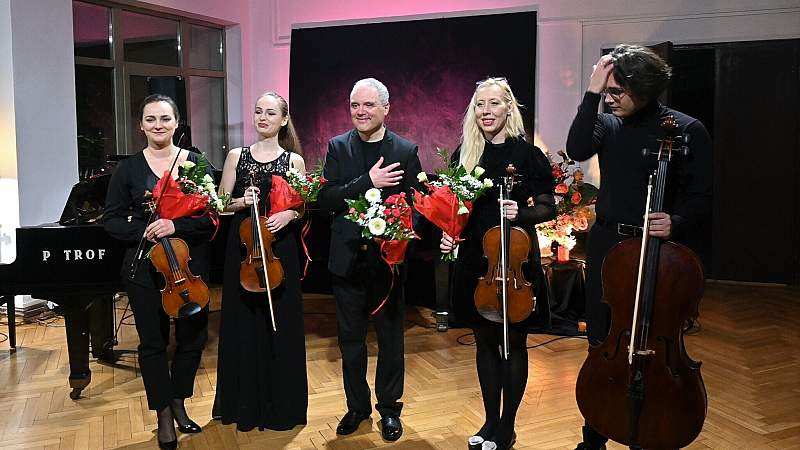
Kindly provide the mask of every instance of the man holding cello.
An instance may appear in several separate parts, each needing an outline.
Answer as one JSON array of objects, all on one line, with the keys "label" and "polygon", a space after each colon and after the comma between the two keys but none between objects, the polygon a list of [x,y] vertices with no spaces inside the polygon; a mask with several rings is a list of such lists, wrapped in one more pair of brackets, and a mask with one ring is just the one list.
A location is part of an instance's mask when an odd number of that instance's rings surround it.
[{"label": "man holding cello", "polygon": [[[592,349],[604,342],[609,332],[611,304],[604,303],[601,270],[604,260],[614,246],[628,238],[641,237],[645,228],[650,237],[682,241],[698,233],[699,225],[711,215],[712,151],[710,136],[701,122],[694,118],[663,106],[657,99],[667,86],[671,77],[671,68],[648,48],[630,45],[619,45],[611,53],[600,58],[591,75],[588,88],[569,131],[566,150],[571,158],[582,162],[598,154],[601,179],[601,185],[596,207],[597,219],[590,232],[587,247],[587,293],[588,337]],[[671,159],[663,196],[663,211],[648,214],[649,227],[643,228],[648,182],[656,167],[656,158],[649,153],[659,150],[659,140],[665,136],[660,123],[670,115],[677,121],[676,134],[686,138],[688,153]],[[588,420],[583,429],[583,441],[576,449],[603,449],[608,438],[599,433]],[[611,114],[597,113],[601,98],[611,110]],[[638,430],[640,436],[651,430]],[[624,353],[628,341],[621,344]],[[607,267],[604,272],[613,273]],[[645,156],[643,149],[650,150]]]}]

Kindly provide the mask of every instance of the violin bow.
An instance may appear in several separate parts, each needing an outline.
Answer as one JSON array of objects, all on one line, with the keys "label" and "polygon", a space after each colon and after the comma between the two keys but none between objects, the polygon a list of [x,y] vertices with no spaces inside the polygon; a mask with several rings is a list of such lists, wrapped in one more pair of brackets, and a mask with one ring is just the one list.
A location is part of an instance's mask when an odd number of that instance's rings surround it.
[{"label": "violin bow", "polygon": [[[262,264],[262,269],[266,287],[268,305],[273,332],[277,332],[277,328],[274,314],[273,303],[271,292],[271,288],[267,270],[267,263],[264,248],[263,238],[260,227],[260,218],[258,208],[258,195],[255,191],[251,190],[251,194],[253,197],[253,204],[254,212],[253,214],[255,221],[254,225],[251,220],[251,226],[255,226]],[[254,173],[251,171],[251,185],[255,187]]]}]

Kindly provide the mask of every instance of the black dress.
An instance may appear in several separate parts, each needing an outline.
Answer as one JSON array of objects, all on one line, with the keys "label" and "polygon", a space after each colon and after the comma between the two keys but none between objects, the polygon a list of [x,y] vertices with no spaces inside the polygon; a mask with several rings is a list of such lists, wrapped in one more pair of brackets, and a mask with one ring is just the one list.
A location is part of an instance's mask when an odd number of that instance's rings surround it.
[{"label": "black dress", "polygon": [[[485,169],[484,178],[491,178],[495,185],[474,202],[473,209],[462,237],[464,241],[459,244],[454,286],[455,286],[453,305],[455,319],[459,322],[475,325],[490,323],[476,311],[473,297],[478,278],[486,274],[487,262],[483,255],[482,240],[484,233],[500,223],[498,200],[500,178],[505,175],[509,163],[514,165],[520,178],[512,191],[511,199],[517,201],[519,209],[518,217],[511,225],[524,228],[532,239],[532,252],[530,263],[523,266],[526,279],[534,283],[534,293],[540,306],[547,307],[546,291],[534,225],[554,218],[554,208],[547,206],[528,207],[528,199],[543,195],[552,195],[554,181],[549,161],[542,151],[520,138],[508,138],[504,143],[496,144],[486,141],[483,153],[478,165]],[[452,161],[458,161],[460,149],[452,155]],[[520,325],[528,325],[524,320]]]},{"label": "black dress", "polygon": [[[250,212],[249,208],[237,212],[232,221],[226,249],[219,348],[216,411],[224,424],[236,423],[239,430],[247,431],[257,427],[261,429],[286,430],[307,422],[308,396],[304,328],[300,283],[300,269],[297,241],[297,225],[293,221],[276,234],[273,250],[283,266],[285,277],[282,285],[272,291],[273,306],[278,331],[273,335],[267,302],[266,293],[253,293],[246,291],[240,286],[239,271],[244,254],[239,237],[239,225]],[[272,174],[284,176],[289,167],[290,152],[285,152],[273,161],[261,164],[252,157],[248,147],[244,147],[236,169],[236,181],[232,194],[235,198],[242,197],[253,173],[264,200],[260,205],[269,210],[268,195]]]}]

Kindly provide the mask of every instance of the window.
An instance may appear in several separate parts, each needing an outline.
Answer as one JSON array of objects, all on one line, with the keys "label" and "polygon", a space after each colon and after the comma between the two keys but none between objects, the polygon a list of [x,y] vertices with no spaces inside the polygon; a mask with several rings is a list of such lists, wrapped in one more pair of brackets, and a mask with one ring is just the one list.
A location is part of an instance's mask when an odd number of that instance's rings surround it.
[{"label": "window", "polygon": [[169,95],[176,101],[180,110],[180,125],[175,134],[174,143],[183,148],[193,148],[205,154],[214,166],[221,168],[227,152],[227,122],[226,118],[224,30],[218,25],[102,0],[73,1],[73,22],[76,69],[76,105],[78,125],[79,171],[84,175],[101,166],[109,155],[135,154],[146,145],[136,112],[143,98],[154,93]]}]

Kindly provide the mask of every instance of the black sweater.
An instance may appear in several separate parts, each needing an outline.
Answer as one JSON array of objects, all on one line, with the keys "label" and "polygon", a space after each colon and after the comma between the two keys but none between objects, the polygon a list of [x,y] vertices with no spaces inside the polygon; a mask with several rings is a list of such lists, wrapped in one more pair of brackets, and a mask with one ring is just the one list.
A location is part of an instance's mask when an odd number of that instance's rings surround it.
[{"label": "black sweater", "polygon": [[678,133],[689,135],[690,154],[686,157],[678,156],[673,158],[670,165],[663,210],[672,215],[673,227],[673,236],[680,238],[691,232],[696,225],[710,216],[712,184],[712,148],[710,136],[700,121],[687,115],[663,106],[654,101],[629,118],[621,119],[611,114],[597,113],[601,95],[587,92],[584,97],[569,131],[566,150],[570,157],[582,162],[597,154],[599,159],[601,183],[596,208],[597,216],[605,221],[642,225],[644,212],[648,178],[656,166],[655,157],[642,157],[642,148],[658,150],[656,139],[663,136],[659,119],[672,114],[678,123]]},{"label": "black sweater", "polygon": [[[143,153],[139,153],[120,161],[110,181],[107,195],[103,221],[105,229],[111,236],[123,242],[127,248],[121,271],[123,278],[128,276],[129,267],[140,239],[144,233],[149,215],[143,207],[145,191],[152,191],[158,179],[147,163]],[[197,218],[186,217],[174,219],[175,233],[172,237],[183,238],[189,247],[191,259],[189,266],[194,275],[207,276],[209,261],[208,241],[214,231],[214,226],[208,215]],[[144,286],[156,287],[157,274],[148,260],[144,260],[140,264],[134,281]],[[189,152],[187,160],[197,163],[197,155]],[[149,250],[152,244],[148,243],[144,250]]]},{"label": "black sweater", "polygon": [[[514,165],[519,176],[519,182],[512,191],[511,199],[517,201],[519,209],[518,218],[511,225],[524,227],[531,235],[535,236],[534,225],[555,218],[555,208],[553,198],[554,181],[549,161],[540,149],[520,138],[510,138],[500,145],[486,141],[483,154],[478,164],[486,170],[482,179],[491,178],[495,185],[474,202],[473,209],[462,238],[480,241],[487,230],[500,222],[498,201],[499,195],[498,187],[509,163]],[[460,147],[451,155],[451,161],[456,162],[460,158]],[[528,206],[528,198],[535,200],[535,207]]]}]

